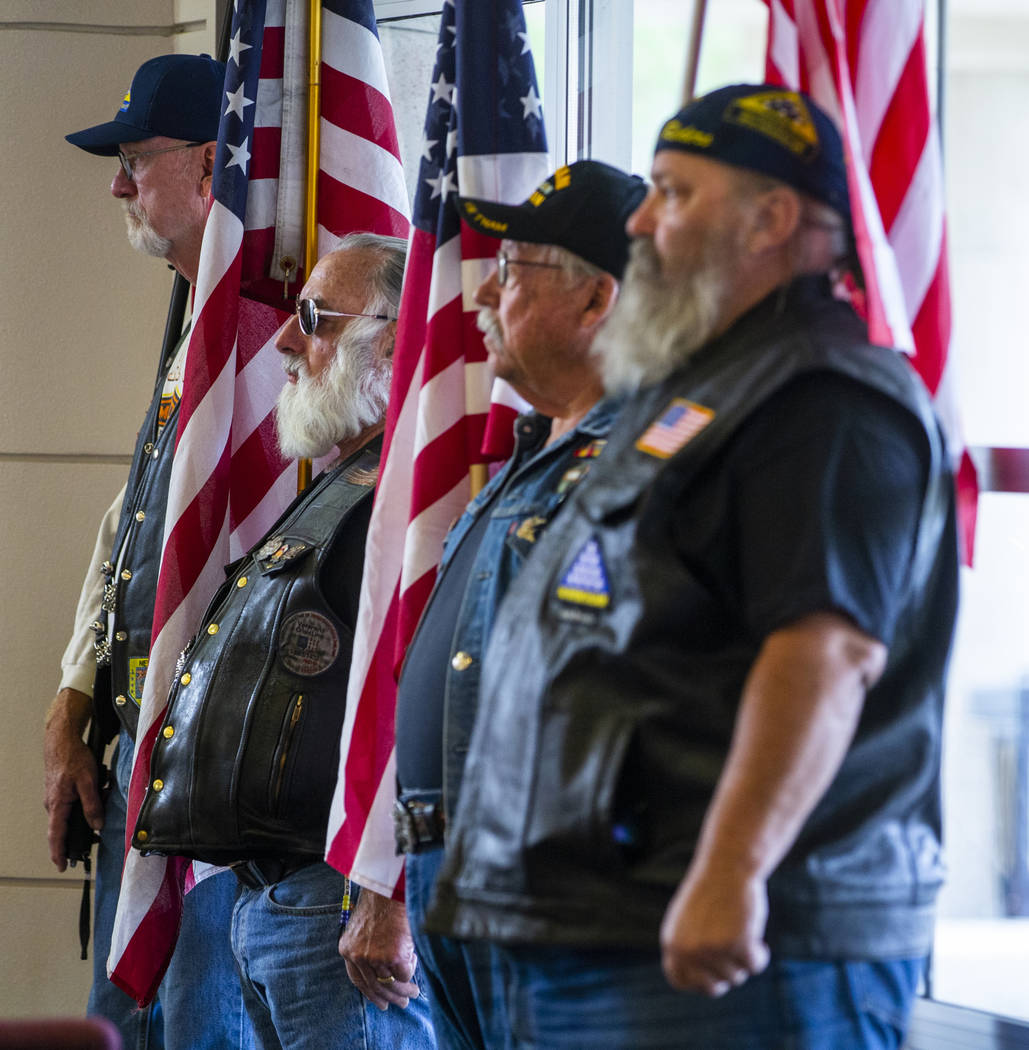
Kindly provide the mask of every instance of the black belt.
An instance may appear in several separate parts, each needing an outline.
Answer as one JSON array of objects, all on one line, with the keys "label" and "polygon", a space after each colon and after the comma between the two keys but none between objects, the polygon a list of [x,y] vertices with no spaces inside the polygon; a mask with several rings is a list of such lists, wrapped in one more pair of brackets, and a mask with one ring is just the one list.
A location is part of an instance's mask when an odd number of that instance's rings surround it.
[{"label": "black belt", "polygon": [[279,882],[300,869],[314,863],[318,862],[319,858],[308,856],[295,856],[291,857],[273,857],[252,859],[235,863],[229,866],[241,884],[252,889],[259,889]]},{"label": "black belt", "polygon": [[441,791],[425,792],[402,792],[393,805],[393,819],[397,854],[417,853],[442,847],[444,843],[444,817]]}]

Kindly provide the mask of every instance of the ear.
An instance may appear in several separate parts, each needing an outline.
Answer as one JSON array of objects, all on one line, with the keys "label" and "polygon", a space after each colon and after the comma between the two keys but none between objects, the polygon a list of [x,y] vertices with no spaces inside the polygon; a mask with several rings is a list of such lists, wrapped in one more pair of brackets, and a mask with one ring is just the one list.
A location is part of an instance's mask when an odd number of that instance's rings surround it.
[{"label": "ear", "polygon": [[800,225],[803,207],[799,194],[788,186],[780,185],[763,192],[753,200],[750,218],[750,229],[745,242],[748,252],[756,255],[779,249],[789,242]]},{"label": "ear", "polygon": [[211,193],[211,188],[217,145],[216,141],[209,141],[203,145],[201,152],[201,156],[203,167],[203,173],[201,181],[201,192],[206,197],[210,197]]},{"label": "ear", "polygon": [[392,358],[394,350],[397,326],[397,320],[391,320],[385,325],[377,338],[377,345],[381,357],[388,360]]},{"label": "ear", "polygon": [[593,278],[590,298],[583,312],[581,321],[585,328],[596,329],[607,317],[614,305],[617,298],[618,282],[611,274],[605,272]]}]

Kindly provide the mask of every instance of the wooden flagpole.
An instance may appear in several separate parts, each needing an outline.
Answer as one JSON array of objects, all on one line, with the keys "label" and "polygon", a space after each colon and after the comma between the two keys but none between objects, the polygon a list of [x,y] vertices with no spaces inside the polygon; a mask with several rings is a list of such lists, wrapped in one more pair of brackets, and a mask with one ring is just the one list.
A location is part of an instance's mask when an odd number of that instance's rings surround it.
[{"label": "wooden flagpole", "polygon": [[693,17],[688,48],[682,96],[682,104],[686,106],[695,96],[696,84],[707,4],[707,0],[694,0]]}]

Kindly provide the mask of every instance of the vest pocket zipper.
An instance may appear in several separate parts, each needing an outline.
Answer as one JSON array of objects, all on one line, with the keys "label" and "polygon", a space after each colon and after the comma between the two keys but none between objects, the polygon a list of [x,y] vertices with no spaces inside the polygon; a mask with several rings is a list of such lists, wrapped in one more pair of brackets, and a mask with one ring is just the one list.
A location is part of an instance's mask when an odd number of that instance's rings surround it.
[{"label": "vest pocket zipper", "polygon": [[303,693],[293,695],[291,708],[288,719],[285,724],[273,767],[274,785],[271,802],[273,811],[278,813],[282,790],[285,782],[288,762],[292,748],[303,713]]}]

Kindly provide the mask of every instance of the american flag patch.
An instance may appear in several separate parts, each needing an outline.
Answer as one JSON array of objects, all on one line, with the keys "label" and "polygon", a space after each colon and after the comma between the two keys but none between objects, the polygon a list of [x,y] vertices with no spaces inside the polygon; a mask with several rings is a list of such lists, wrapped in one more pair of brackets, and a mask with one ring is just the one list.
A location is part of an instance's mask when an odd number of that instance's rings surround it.
[{"label": "american flag patch", "polygon": [[671,457],[699,432],[711,422],[715,415],[713,410],[681,398],[674,398],[661,414],[636,441],[636,448],[645,453],[664,459]]}]

